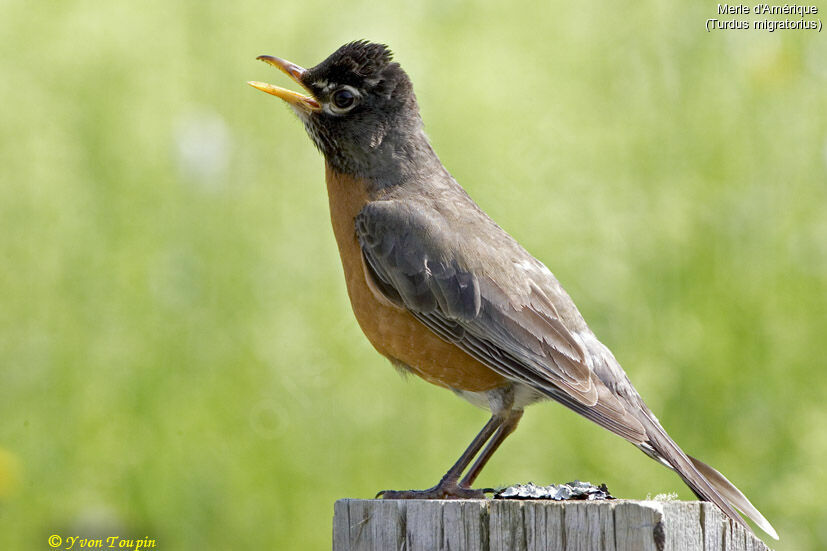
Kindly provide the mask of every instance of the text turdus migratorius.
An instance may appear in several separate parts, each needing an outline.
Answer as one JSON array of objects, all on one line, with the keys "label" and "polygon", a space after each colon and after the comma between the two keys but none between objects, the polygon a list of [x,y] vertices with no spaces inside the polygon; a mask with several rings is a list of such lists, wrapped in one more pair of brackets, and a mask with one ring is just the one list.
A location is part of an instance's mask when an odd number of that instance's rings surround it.
[{"label": "text turdus migratorius", "polygon": [[638,394],[612,353],[597,339],[553,274],[488,217],[444,168],[425,135],[411,81],[384,45],[360,41],[346,44],[311,70],[272,56],[258,57],[286,74],[308,92],[308,96],[258,81],[249,84],[289,102],[324,157],[332,223],[344,270],[348,293],[356,319],[373,346],[394,364],[492,411],[491,419],[436,486],[424,491],[382,491],[383,498],[460,498],[484,495],[470,486],[498,446],[515,429],[526,405],[551,398],[631,442],[645,453],[675,471],[702,500],[713,502],[731,518],[749,528],[735,507],[773,537],[778,537],[770,524],[735,486],[716,470],[683,452],[671,439]]}]

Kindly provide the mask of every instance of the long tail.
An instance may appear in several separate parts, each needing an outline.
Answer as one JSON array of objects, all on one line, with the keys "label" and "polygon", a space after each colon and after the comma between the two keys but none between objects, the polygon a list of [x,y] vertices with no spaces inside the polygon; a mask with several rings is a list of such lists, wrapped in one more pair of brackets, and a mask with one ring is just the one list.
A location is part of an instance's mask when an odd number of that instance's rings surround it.
[{"label": "long tail", "polygon": [[777,541],[779,538],[776,532],[772,526],[767,520],[751,503],[748,498],[723,475],[718,471],[712,467],[691,456],[687,456],[692,462],[696,469],[714,485],[719,494],[755,523],[760,528]]},{"label": "long tail", "polygon": [[774,539],[778,540],[777,532],[766,519],[737,488],[718,471],[706,464],[684,453],[668,435],[651,413],[644,421],[645,430],[649,438],[648,442],[638,446],[646,454],[674,470],[701,500],[714,503],[728,516],[745,527],[750,533],[754,533],[750,527],[736,511],[736,508]]}]

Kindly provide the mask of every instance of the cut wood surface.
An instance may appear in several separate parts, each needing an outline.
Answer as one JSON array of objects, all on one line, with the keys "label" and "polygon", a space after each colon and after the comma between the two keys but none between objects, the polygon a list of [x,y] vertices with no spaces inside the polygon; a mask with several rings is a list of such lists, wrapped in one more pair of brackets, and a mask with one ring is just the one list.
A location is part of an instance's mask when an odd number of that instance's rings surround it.
[{"label": "cut wood surface", "polygon": [[335,502],[333,525],[333,551],[395,550],[400,551],[687,551],[770,551],[763,542],[728,519],[712,504],[701,502],[672,502],[619,500],[601,501],[467,500],[372,500],[342,499]]}]

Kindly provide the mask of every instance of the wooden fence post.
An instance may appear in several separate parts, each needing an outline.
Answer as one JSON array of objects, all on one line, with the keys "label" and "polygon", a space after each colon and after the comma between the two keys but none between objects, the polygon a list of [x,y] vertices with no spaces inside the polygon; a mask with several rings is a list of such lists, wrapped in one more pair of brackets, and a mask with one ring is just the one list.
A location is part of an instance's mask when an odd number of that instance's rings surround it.
[{"label": "wooden fence post", "polygon": [[507,500],[370,500],[342,499],[335,502],[333,525],[333,551],[340,551],[593,551],[770,551],[763,542],[727,518],[712,504],[701,502],[668,502],[619,500],[597,501]]}]

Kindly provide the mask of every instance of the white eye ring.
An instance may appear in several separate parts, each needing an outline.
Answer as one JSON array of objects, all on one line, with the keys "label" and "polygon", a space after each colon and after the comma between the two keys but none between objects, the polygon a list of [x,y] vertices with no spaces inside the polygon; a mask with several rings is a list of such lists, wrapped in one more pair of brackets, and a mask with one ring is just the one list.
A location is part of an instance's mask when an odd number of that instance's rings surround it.
[{"label": "white eye ring", "polygon": [[331,93],[330,100],[326,105],[333,114],[343,114],[353,109],[359,103],[361,96],[357,90],[351,86],[344,85],[339,87]]}]

